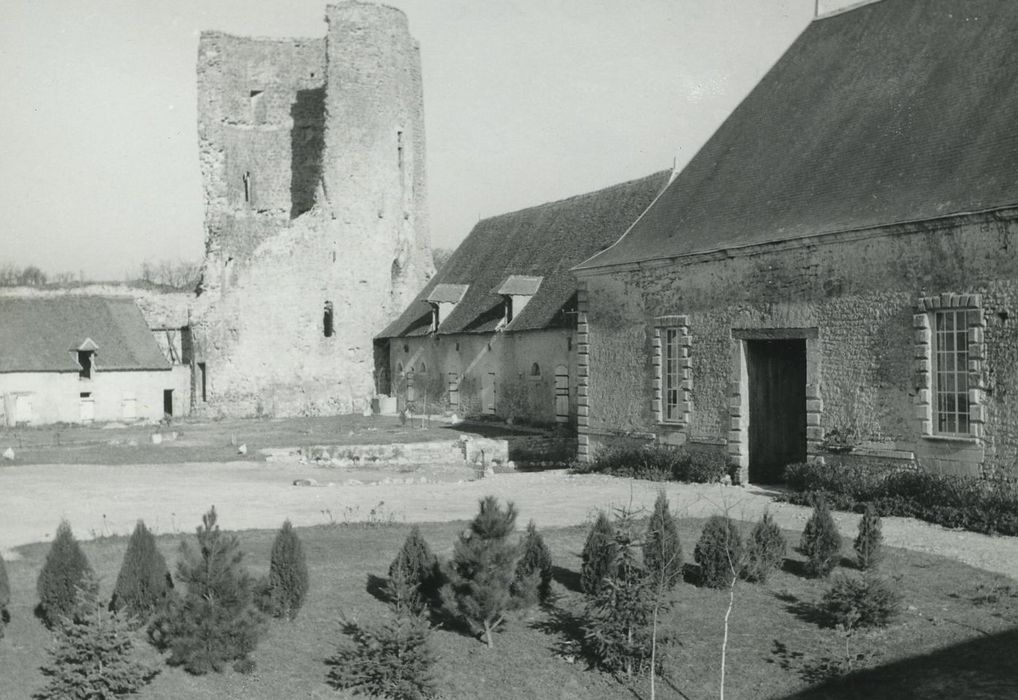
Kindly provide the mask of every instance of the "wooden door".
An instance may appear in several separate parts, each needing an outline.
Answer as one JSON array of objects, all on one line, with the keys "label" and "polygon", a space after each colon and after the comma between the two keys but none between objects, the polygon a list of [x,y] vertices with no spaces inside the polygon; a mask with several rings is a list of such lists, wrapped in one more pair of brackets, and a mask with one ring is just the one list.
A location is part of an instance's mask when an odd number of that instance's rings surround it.
[{"label": "wooden door", "polygon": [[560,365],[555,368],[555,420],[559,423],[567,423],[569,419],[569,378],[567,366]]},{"label": "wooden door", "polygon": [[755,483],[777,483],[782,481],[784,467],[789,464],[806,461],[806,414],[805,410],[806,358],[805,339],[783,339],[779,340],[747,340],[747,361],[749,388],[749,479]]}]

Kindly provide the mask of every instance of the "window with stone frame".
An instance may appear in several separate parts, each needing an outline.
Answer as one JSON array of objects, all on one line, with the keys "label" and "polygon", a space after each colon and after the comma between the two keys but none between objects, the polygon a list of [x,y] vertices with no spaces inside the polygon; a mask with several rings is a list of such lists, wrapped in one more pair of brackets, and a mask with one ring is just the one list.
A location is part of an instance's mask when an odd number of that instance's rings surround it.
[{"label": "window with stone frame", "polygon": [[980,295],[945,294],[920,299],[915,318],[918,383],[916,401],[922,434],[929,437],[942,437],[982,438],[986,415],[982,391],[982,363],[985,353],[983,338],[985,319]]},{"label": "window with stone frame", "polygon": [[939,434],[954,435],[968,435],[970,431],[969,398],[968,327],[968,309],[942,309],[933,312],[932,345],[932,361],[934,431]]},{"label": "window with stone frame", "polygon": [[654,362],[656,373],[654,380],[654,404],[653,409],[659,423],[675,424],[680,425],[688,423],[690,415],[690,360],[689,353],[690,340],[687,317],[683,316],[663,316],[655,319],[654,344]]},{"label": "window with stone frame", "polygon": [[675,327],[662,328],[662,383],[661,414],[662,422],[674,423],[680,421],[681,417],[678,411],[679,407],[680,378],[679,367],[679,329]]}]

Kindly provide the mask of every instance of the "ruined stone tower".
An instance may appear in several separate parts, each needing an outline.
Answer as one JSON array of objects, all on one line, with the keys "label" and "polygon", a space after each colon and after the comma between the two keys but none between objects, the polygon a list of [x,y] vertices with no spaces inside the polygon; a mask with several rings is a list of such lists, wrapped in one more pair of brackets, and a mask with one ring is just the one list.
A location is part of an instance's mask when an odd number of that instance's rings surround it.
[{"label": "ruined stone tower", "polygon": [[402,11],[374,4],[345,2],[326,8],[327,36],[323,39],[252,39],[208,31],[201,36],[198,57],[198,126],[206,208],[206,257],[193,319],[201,353],[198,381],[205,381],[208,412],[235,415],[333,414],[362,409],[374,391],[372,339],[414,296],[433,273],[426,201],[424,121],[419,51]]}]

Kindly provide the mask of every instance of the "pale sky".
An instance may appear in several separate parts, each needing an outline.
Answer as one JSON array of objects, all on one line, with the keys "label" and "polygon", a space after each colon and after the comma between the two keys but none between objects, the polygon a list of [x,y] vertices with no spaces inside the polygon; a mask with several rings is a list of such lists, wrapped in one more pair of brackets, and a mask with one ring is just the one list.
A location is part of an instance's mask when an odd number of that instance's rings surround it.
[{"label": "pale sky", "polygon": [[[429,198],[434,246],[453,247],[484,217],[577,194],[648,174],[688,160],[813,18],[814,0],[389,0],[405,11],[422,51]],[[136,272],[143,260],[200,259],[204,246],[203,207],[197,147],[195,67],[198,33],[205,28],[256,36],[324,36],[324,0],[0,0],[0,263],[34,264],[51,273],[83,271],[87,277],[117,279]]]}]

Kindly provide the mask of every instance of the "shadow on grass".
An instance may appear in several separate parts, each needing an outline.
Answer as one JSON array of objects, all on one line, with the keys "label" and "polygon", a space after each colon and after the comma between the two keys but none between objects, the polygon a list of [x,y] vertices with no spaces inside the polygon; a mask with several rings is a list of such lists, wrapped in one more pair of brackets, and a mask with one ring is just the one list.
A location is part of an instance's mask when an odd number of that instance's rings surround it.
[{"label": "shadow on grass", "polygon": [[1018,646],[1018,628],[1004,632],[977,638],[923,655],[904,659],[825,681],[806,690],[786,696],[784,700],[849,700],[855,698],[866,698],[870,700],[918,700],[926,698],[1015,698],[1018,685],[1018,665],[1015,661],[1014,651]]},{"label": "shadow on grass", "polygon": [[831,627],[828,615],[819,607],[815,604],[807,601],[802,600],[793,595],[785,593],[774,593],[775,597],[780,601],[784,603],[787,611],[801,620],[822,627]]},{"label": "shadow on grass", "polygon": [[368,574],[367,577],[366,591],[376,599],[388,605],[392,603],[393,601],[388,589],[389,583],[389,579],[384,577],[377,576],[373,574]]},{"label": "shadow on grass", "polygon": [[588,670],[594,669],[595,665],[585,645],[583,628],[584,620],[583,616],[561,607],[549,605],[545,607],[546,618],[531,623],[530,627],[543,633],[554,637],[551,649],[554,654],[571,663],[582,660],[587,666]]},{"label": "shadow on grass", "polygon": [[582,592],[581,581],[581,577],[579,573],[563,567],[552,565],[552,579],[568,590],[577,593]]}]

